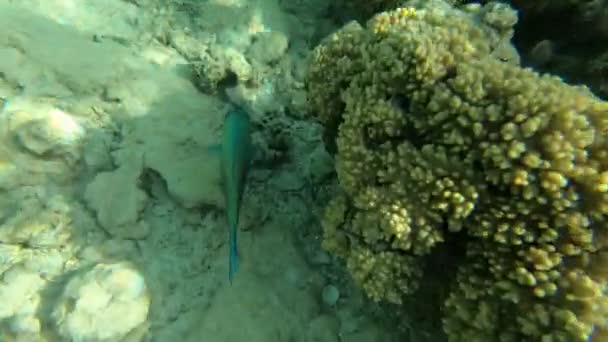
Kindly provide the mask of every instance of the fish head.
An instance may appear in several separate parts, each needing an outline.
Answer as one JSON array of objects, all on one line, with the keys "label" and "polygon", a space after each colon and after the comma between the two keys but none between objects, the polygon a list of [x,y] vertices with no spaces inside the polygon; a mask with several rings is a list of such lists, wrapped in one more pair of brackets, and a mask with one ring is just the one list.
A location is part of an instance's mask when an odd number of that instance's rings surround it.
[{"label": "fish head", "polygon": [[238,124],[240,129],[246,128],[248,133],[250,126],[250,117],[247,111],[240,107],[234,107],[226,113],[225,119],[225,123],[232,124]]}]

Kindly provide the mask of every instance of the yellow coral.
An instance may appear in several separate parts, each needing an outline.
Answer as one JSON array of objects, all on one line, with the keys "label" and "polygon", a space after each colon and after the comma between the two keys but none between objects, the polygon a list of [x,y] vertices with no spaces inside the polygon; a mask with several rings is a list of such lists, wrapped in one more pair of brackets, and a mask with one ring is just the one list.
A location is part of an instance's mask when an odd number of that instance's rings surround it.
[{"label": "yellow coral", "polygon": [[493,53],[498,43],[495,33],[462,13],[443,9],[418,7],[379,14],[364,27],[353,22],[329,37],[315,50],[310,71],[309,93],[310,107],[332,136],[337,148],[336,168],[344,194],[329,206],[324,219],[325,246],[340,252],[353,276],[372,298],[400,302],[418,286],[422,269],[416,259],[440,248],[450,233],[467,234],[467,262],[459,266],[458,282],[445,304],[444,327],[452,341],[519,341],[534,340],[579,341],[608,333],[608,233],[606,216],[608,212],[608,104],[592,96],[586,89],[568,86],[556,77],[546,76],[498,60]]},{"label": "yellow coral", "polygon": [[393,28],[403,26],[408,19],[414,17],[416,14],[416,9],[409,7],[411,8],[399,8],[394,11],[388,12],[384,12],[378,15],[373,21],[371,26],[371,30],[376,34],[384,33],[388,31]]}]

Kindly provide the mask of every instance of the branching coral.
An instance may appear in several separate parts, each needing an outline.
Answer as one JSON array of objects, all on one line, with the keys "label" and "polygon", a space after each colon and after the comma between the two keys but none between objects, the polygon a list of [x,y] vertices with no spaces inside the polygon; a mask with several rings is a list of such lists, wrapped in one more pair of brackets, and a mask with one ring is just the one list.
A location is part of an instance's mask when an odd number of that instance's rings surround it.
[{"label": "branching coral", "polygon": [[[503,46],[509,29],[497,34],[497,28],[477,18],[483,15],[505,23],[488,14],[489,6],[465,14],[439,1],[428,1],[418,9],[402,8],[375,16],[364,28],[353,22],[326,39],[315,51],[310,71],[309,98],[312,111],[335,139],[337,176],[344,191],[330,203],[323,222],[326,248],[345,258],[352,274],[372,298],[397,302],[417,289],[421,275],[420,260],[442,245],[448,234],[459,232],[466,237],[467,257],[458,267],[458,276],[445,306],[444,327],[452,341],[521,341],[525,340],[580,341],[606,334],[608,315],[607,277],[608,231],[605,220],[608,212],[608,104],[592,96],[586,89],[568,86],[556,77],[542,76],[496,57],[495,51]],[[513,15],[505,7],[488,4],[505,15]]]}]

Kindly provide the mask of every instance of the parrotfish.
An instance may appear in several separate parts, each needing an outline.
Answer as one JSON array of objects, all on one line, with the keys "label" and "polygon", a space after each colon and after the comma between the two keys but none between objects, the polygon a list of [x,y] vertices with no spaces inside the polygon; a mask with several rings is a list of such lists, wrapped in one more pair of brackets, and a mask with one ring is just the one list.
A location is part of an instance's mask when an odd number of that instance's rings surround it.
[{"label": "parrotfish", "polygon": [[250,121],[248,113],[244,110],[240,108],[234,108],[228,112],[224,120],[223,137],[221,149],[221,166],[225,204],[226,215],[229,232],[229,280],[231,284],[235,275],[238,270],[239,262],[237,244],[237,236],[240,206],[247,175],[251,162],[253,149],[250,134]]},{"label": "parrotfish", "polygon": [[8,99],[5,98],[0,96],[0,113],[4,112],[8,105]]}]

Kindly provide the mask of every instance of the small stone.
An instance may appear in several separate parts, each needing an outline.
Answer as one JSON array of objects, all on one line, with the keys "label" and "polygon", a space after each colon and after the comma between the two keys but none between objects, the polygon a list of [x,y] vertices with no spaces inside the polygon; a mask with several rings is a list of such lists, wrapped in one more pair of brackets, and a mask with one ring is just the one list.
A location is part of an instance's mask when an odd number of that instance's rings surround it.
[{"label": "small stone", "polygon": [[338,288],[332,285],[328,285],[323,288],[322,293],[322,297],[324,304],[325,304],[331,307],[335,306],[340,296]]}]

